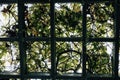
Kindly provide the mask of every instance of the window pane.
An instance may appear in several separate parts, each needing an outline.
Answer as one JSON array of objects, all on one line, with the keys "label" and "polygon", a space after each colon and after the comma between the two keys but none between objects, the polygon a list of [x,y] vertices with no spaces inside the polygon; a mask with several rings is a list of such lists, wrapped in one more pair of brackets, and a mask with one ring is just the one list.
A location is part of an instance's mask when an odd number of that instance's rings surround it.
[{"label": "window pane", "polygon": [[15,72],[19,73],[20,72],[19,67],[20,69],[20,63],[19,62],[20,58],[19,53],[18,43],[16,42],[0,42],[0,71],[1,73],[5,73],[6,71],[7,75],[9,73]]},{"label": "window pane", "polygon": [[57,59],[56,63],[57,65],[57,71],[59,74],[70,73],[82,73],[82,46],[81,48],[82,44],[81,42],[57,42],[56,45],[57,43],[56,47]]},{"label": "window pane", "polygon": [[114,14],[114,10],[113,3],[109,3],[107,2],[105,3],[89,3],[87,6],[87,33],[88,37],[95,37],[93,38],[98,37],[114,37],[114,17],[115,19]]},{"label": "window pane", "polygon": [[58,37],[72,37],[70,36],[81,37],[82,35],[82,4],[76,3],[56,3],[55,6],[55,24],[56,30],[55,30],[57,38]]},{"label": "window pane", "polygon": [[[118,74],[120,78],[120,45],[119,48],[119,59],[118,70]],[[120,43],[119,42],[119,44],[120,44]]]},{"label": "window pane", "polygon": [[26,52],[27,54],[27,66],[28,72],[50,72],[51,66],[50,54],[51,56],[50,52],[51,54],[50,49],[50,43],[48,42],[28,42],[26,43],[30,45],[26,46],[28,47]]},{"label": "window pane", "polygon": [[17,4],[1,4],[0,7],[0,38],[7,37],[16,37],[18,33],[18,19],[17,12],[18,14],[17,8]]},{"label": "window pane", "polygon": [[51,79],[26,79],[29,80],[53,80]]},{"label": "window pane", "polygon": [[45,37],[49,37],[50,35],[50,4],[46,4],[36,3],[34,4],[27,4],[25,5],[26,9],[25,14],[26,12],[25,17],[25,22],[27,34],[27,36],[38,37],[36,36]]},{"label": "window pane", "polygon": [[90,42],[92,43],[87,43],[87,56],[86,54],[87,63],[86,61],[87,67],[87,72],[90,74],[112,74],[112,60],[114,51],[113,53],[114,46],[113,48],[113,43],[109,42]]}]

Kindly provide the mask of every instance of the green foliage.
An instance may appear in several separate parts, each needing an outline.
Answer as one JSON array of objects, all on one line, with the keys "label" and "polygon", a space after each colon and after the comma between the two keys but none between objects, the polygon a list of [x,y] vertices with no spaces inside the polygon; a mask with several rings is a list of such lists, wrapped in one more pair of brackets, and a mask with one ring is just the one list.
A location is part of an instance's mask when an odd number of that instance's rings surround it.
[{"label": "green foliage", "polygon": [[[114,11],[113,4],[111,3],[89,3],[87,6],[87,38],[110,37],[114,37],[113,21],[114,19]],[[82,8],[82,4],[74,3],[69,3],[67,4],[56,4],[55,9],[55,36],[58,37],[82,37],[82,12],[83,14]],[[50,4],[40,4],[36,3],[38,4],[25,4],[25,22],[24,37],[50,37]],[[82,46],[82,42],[56,42],[56,64],[57,72],[61,74],[66,73],[82,73]],[[25,45],[26,56],[27,56],[26,62],[27,68],[27,72],[50,72],[51,68],[51,62],[52,62],[50,58],[52,52],[49,50],[51,49],[49,41],[37,41],[39,42],[26,41],[24,45]],[[112,62],[110,59],[111,56],[107,50],[107,47],[104,42],[87,42],[86,47],[87,47],[86,58],[86,64],[87,72],[91,74],[111,74],[112,72]],[[7,12],[5,11],[9,6],[13,6],[14,4],[10,5],[6,5],[8,6],[2,10],[3,13],[12,16],[9,18],[14,19],[13,23],[8,22],[11,24],[9,26],[7,23],[7,26],[3,35],[7,37],[17,37],[18,35],[18,26],[16,14],[17,11],[14,11],[15,7],[10,8]],[[12,55],[12,57],[15,56],[16,58],[14,62],[19,63],[19,56],[18,44],[16,43],[3,43],[5,44],[1,44],[0,49],[0,58],[4,57],[4,56],[11,48],[12,47],[17,47],[16,54]],[[0,61],[1,66],[0,66],[1,71],[2,71],[4,63]],[[1,27],[4,28],[4,27],[5,26]],[[6,44],[7,46],[4,45]]]},{"label": "green foliage", "polygon": [[[29,7],[29,8],[27,17],[29,21],[28,22],[29,25],[28,26],[29,30],[28,28],[28,34],[31,34],[37,36],[46,37],[50,36],[50,15],[49,17],[50,13],[50,10],[49,12],[50,8],[50,5],[48,4],[30,4],[33,6]],[[30,5],[29,3],[28,5]]]},{"label": "green foliage", "polygon": [[112,72],[111,73],[112,69],[112,63],[109,62],[111,62],[110,59],[110,55],[107,54],[110,52],[107,52],[107,48],[106,48],[105,44],[108,44],[106,43],[98,42],[100,43],[96,42],[92,42],[94,43],[88,43],[87,46],[87,50],[88,48],[87,53],[87,63],[88,67],[87,65],[88,73],[97,74],[104,74],[102,73],[107,74],[111,74]]},{"label": "green foliage", "polygon": [[56,59],[57,72],[61,74],[64,73],[72,73],[70,72],[75,73],[81,73],[80,69],[82,68],[82,64],[81,66],[82,62],[82,44],[79,42],[58,42],[56,45],[57,61]]},{"label": "green foliage", "polygon": [[80,10],[76,11],[76,10],[77,9],[73,10],[75,5],[76,5],[77,8],[81,8],[82,7],[81,4],[58,4],[60,7],[58,10],[56,7],[55,12],[55,18],[56,32],[56,36],[59,37],[68,37],[72,36],[81,37],[82,35],[82,31],[81,33],[82,27],[82,11]]},{"label": "green foliage", "polygon": [[88,4],[88,9],[87,14],[88,12],[87,16],[88,14],[87,19],[87,24],[88,32],[87,36],[90,37],[114,37],[114,30],[113,25],[114,21],[113,23],[114,17],[114,8],[111,2],[111,5],[110,2],[108,6],[107,4],[109,3],[90,3],[92,4]]},{"label": "green foliage", "polygon": [[50,64],[50,44],[48,44],[45,42],[35,42],[31,44],[31,49],[27,51],[27,60],[28,72],[39,72],[37,71],[44,72],[48,72],[50,67],[49,68]]}]

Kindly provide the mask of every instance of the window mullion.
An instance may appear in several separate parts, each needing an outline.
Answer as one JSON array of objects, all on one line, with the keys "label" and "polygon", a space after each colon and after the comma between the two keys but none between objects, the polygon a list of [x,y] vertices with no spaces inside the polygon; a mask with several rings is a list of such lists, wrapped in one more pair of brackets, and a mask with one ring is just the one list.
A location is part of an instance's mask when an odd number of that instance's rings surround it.
[{"label": "window mullion", "polygon": [[87,7],[86,3],[83,3],[83,12],[82,19],[83,17],[82,22],[82,28],[83,26],[82,33],[83,36],[81,37],[83,38],[82,43],[82,48],[83,60],[83,64],[82,68],[83,66],[82,73],[83,71],[83,76],[86,76],[86,5]]},{"label": "window mullion", "polygon": [[24,40],[24,29],[25,25],[24,20],[24,5],[23,1],[19,0],[18,1],[18,17],[19,31],[19,43],[20,57],[20,68],[21,80],[22,80],[26,79],[24,77],[26,69],[25,71],[26,64],[25,66],[26,62],[26,59],[25,61],[26,57],[26,54]]},{"label": "window mullion", "polygon": [[51,75],[53,80],[55,79],[56,75],[56,55],[55,52],[56,54],[55,46],[56,48],[55,35],[55,18],[54,20],[55,16],[55,8],[54,10],[55,6],[54,0],[51,0],[50,3],[50,16],[51,20],[50,18],[51,32]]},{"label": "window mullion", "polygon": [[119,17],[120,11],[120,6],[118,2],[118,0],[116,0],[115,3],[115,49],[114,58],[113,65],[114,63],[113,68],[113,76],[116,78],[118,78],[118,71],[119,57],[119,34],[120,20],[120,15]]}]

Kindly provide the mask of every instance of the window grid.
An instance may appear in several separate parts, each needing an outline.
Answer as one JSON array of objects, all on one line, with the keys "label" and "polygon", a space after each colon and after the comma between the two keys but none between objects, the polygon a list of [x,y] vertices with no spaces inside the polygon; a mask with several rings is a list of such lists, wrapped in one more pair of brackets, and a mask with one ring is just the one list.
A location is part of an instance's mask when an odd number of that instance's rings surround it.
[{"label": "window grid", "polygon": [[[120,79],[118,75],[118,71],[119,55],[118,57],[119,51],[119,34],[120,18],[119,13],[120,15],[119,9],[120,11],[119,0],[115,0],[114,2],[115,8],[115,25],[114,23],[115,29],[115,37],[113,38],[87,38],[86,35],[86,5],[87,1],[79,0],[45,0],[44,1],[38,0],[24,0],[26,1],[18,0],[0,0],[0,3],[17,3],[18,5],[18,13],[19,33],[18,38],[0,38],[0,41],[17,41],[19,42],[20,58],[20,74],[0,74],[0,78],[20,78],[21,80],[25,80],[27,78],[32,78],[49,79],[53,79],[51,80],[60,79],[67,79],[86,80],[87,75],[86,70],[86,42],[114,42],[115,44],[115,53],[113,57],[113,70],[112,77],[102,76],[102,77],[97,75],[89,77],[88,79],[90,80],[94,79],[95,80],[101,79],[104,80],[108,79],[111,80],[115,79],[116,80]],[[79,2],[83,4],[83,16],[82,14],[83,20],[82,26],[83,30],[82,29],[83,33],[82,39],[81,37],[73,38],[75,37],[57,38],[55,36],[55,10],[54,12],[55,4],[56,3],[58,2],[62,3],[67,2]],[[25,25],[24,20],[24,3],[30,3],[28,2],[33,3],[37,3],[35,2],[44,3],[50,3],[50,17],[51,33],[51,37],[44,38],[38,37],[32,38],[28,37],[28,38],[23,37],[24,30],[23,32],[23,30]],[[74,75],[76,74],[70,75],[57,75],[56,72],[56,64],[55,66],[56,60],[56,53],[55,49],[56,45],[56,41],[82,41],[83,55],[83,64],[82,75]],[[50,74],[44,73],[46,74],[40,73],[29,73],[29,75],[26,71],[26,54],[24,48],[25,47],[24,44],[25,41],[51,41],[51,62],[52,60],[51,67],[51,72]],[[112,2],[112,0],[90,0],[87,2],[102,2],[107,1]]]},{"label": "window grid", "polygon": [[82,51],[83,57],[83,76],[86,76],[86,6],[87,8],[86,3],[84,3],[83,6],[83,23],[82,24],[83,28],[83,32],[82,30],[83,34],[82,33],[83,37],[82,35],[83,41],[82,39],[83,42],[82,47],[83,51],[82,49],[83,53]]}]

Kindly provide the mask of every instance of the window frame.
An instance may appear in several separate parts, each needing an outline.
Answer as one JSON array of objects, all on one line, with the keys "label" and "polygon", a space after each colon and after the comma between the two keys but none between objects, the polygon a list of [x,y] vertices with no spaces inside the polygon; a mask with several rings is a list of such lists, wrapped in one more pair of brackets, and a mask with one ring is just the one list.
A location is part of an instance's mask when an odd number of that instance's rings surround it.
[{"label": "window frame", "polygon": [[[112,79],[116,80],[120,79],[119,75],[118,77],[118,73],[119,55],[119,40],[120,42],[119,34],[120,18],[119,13],[120,15],[120,1],[118,0],[83,0],[0,0],[0,2],[1,4],[6,3],[6,4],[13,3],[17,3],[18,7],[18,17],[19,33],[18,38],[0,38],[0,41],[16,41],[19,43],[20,57],[20,74],[0,74],[0,78],[18,78],[22,80],[24,80],[28,78],[32,78],[47,79],[53,79],[51,80],[60,79],[65,79],[65,80],[69,79],[74,80],[72,79],[79,80],[87,80],[85,79],[93,80],[91,79],[98,80],[107,80],[105,79],[114,80]],[[115,14],[115,18],[114,22],[115,22],[114,26],[115,30],[115,34],[114,32],[115,37],[111,38],[87,38],[86,35],[87,37],[86,31],[87,33],[86,22],[86,3],[93,2],[99,3],[100,2],[106,2],[106,1],[110,2],[114,2]],[[82,18],[83,16],[82,23],[82,35],[84,36],[80,37],[68,37],[64,38],[60,37],[61,38],[55,37],[55,3],[77,3],[75,2],[84,4],[83,5],[83,11]],[[98,42],[114,42],[115,46],[115,52],[113,55],[113,64],[112,75],[111,77],[102,75],[94,75],[87,78],[86,67],[86,43],[89,42],[95,42],[93,41]],[[30,37],[23,37],[23,28],[25,27],[24,18],[24,4],[27,3],[50,3],[50,27],[51,25],[50,33],[51,31],[50,36],[52,37],[45,37],[47,38],[39,37],[34,37],[36,38]],[[77,74],[67,75],[57,75],[56,72],[56,64],[55,66],[56,60],[56,42],[58,41],[74,41],[72,42],[78,41],[82,41],[82,53],[83,61],[82,65],[83,65],[82,72],[81,76],[80,74],[76,75]],[[26,41],[50,41],[51,43],[51,70],[50,74],[44,73],[26,73],[26,52],[24,49],[24,42]]]}]

